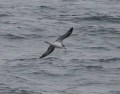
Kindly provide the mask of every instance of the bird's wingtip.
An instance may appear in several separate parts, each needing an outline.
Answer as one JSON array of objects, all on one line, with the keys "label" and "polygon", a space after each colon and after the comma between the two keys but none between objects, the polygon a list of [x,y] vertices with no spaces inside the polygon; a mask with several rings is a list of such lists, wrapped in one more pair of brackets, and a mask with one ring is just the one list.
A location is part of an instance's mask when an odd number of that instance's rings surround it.
[{"label": "bird's wingtip", "polygon": [[71,27],[70,30],[73,30],[73,27]]}]

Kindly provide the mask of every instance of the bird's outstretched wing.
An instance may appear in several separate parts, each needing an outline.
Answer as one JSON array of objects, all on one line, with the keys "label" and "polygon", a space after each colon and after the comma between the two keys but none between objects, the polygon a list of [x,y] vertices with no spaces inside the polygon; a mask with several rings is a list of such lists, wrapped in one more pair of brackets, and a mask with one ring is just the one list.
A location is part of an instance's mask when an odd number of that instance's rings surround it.
[{"label": "bird's outstretched wing", "polygon": [[50,45],[47,50],[40,58],[42,58],[48,55],[52,52],[54,52],[52,51],[56,48],[52,45]]},{"label": "bird's outstretched wing", "polygon": [[56,41],[62,42],[64,39],[70,36],[73,30],[73,27],[71,27],[65,34],[59,37]]}]

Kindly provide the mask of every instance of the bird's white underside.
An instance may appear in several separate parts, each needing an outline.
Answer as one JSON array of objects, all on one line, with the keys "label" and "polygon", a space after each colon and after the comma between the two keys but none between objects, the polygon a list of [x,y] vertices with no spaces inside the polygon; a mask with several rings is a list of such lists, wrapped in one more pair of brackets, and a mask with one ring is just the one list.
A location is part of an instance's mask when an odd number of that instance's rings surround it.
[{"label": "bird's white underside", "polygon": [[52,43],[50,42],[45,41],[45,43],[52,45],[57,48],[63,48],[62,44],[61,43],[61,42],[56,41]]},{"label": "bird's white underside", "polygon": [[58,48],[63,48],[62,44],[60,43],[62,42],[56,42],[58,41],[54,42],[51,44]]}]

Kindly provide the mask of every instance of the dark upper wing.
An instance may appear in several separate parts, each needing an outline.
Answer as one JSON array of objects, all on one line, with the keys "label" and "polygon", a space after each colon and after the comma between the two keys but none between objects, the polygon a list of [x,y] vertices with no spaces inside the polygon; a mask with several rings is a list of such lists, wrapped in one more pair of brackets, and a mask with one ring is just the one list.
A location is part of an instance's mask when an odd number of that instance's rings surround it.
[{"label": "dark upper wing", "polygon": [[67,31],[68,32],[58,38],[56,41],[61,41],[59,42],[64,41],[62,40],[70,36],[73,30],[73,27],[71,28]]},{"label": "dark upper wing", "polygon": [[50,54],[55,48],[53,45],[50,45],[47,50],[40,58],[42,58]]}]

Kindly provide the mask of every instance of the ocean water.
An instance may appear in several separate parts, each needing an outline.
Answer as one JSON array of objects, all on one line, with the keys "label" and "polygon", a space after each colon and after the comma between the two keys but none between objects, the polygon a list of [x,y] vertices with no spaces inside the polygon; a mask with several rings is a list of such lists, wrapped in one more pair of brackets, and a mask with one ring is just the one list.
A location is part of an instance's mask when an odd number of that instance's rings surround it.
[{"label": "ocean water", "polygon": [[[0,94],[120,94],[120,0],[0,0]],[[64,41],[64,43],[67,49],[67,53],[64,52],[64,49],[55,49],[55,51],[48,56],[42,59],[38,59],[47,49],[49,45],[43,42],[47,41],[51,42],[56,40],[59,36],[68,31],[70,27],[74,27],[72,35]]]}]

